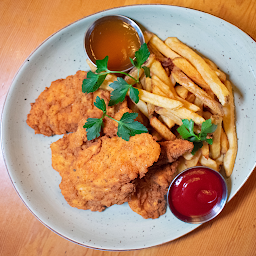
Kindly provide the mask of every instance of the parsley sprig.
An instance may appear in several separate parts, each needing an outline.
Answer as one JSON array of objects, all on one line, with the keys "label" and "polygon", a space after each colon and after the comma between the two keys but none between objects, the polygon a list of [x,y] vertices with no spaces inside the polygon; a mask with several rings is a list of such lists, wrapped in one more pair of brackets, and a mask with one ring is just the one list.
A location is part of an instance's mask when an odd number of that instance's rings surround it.
[{"label": "parsley sprig", "polygon": [[94,104],[97,108],[103,111],[102,117],[100,118],[88,118],[87,121],[83,127],[86,128],[87,134],[87,138],[88,140],[92,140],[100,136],[100,132],[103,126],[103,120],[105,116],[117,122],[118,124],[118,130],[117,135],[123,139],[127,141],[129,141],[130,136],[133,136],[137,134],[146,133],[148,132],[147,128],[141,123],[133,120],[136,119],[138,115],[137,113],[131,113],[127,112],[123,114],[122,118],[119,120],[117,120],[107,115],[106,105],[104,99],[100,99],[98,95]]},{"label": "parsley sprig", "polygon": [[144,43],[139,50],[135,52],[135,60],[130,58],[132,65],[138,69],[138,73],[137,78],[135,78],[129,74],[121,71],[112,71],[107,68],[108,60],[108,56],[101,60],[96,60],[96,64],[97,68],[95,73],[88,71],[87,78],[83,80],[82,89],[82,93],[88,93],[96,91],[101,85],[104,81],[107,75],[111,73],[117,73],[129,76],[133,80],[133,84],[128,84],[123,78],[119,77],[116,79],[118,80],[109,85],[114,89],[111,94],[111,99],[109,105],[111,106],[123,101],[125,97],[130,89],[130,98],[137,104],[139,100],[139,93],[137,89],[133,87],[134,84],[139,83],[139,73],[141,68],[143,68],[146,76],[150,76],[150,72],[148,67],[142,65],[148,58],[150,54],[146,43]]},{"label": "parsley sprig", "polygon": [[183,119],[182,121],[183,123],[177,130],[182,137],[182,138],[187,140],[193,142],[194,146],[194,147],[191,153],[194,155],[196,151],[202,147],[203,145],[203,141],[205,141],[209,144],[212,145],[213,141],[212,138],[207,138],[208,134],[212,133],[216,130],[217,126],[218,125],[212,124],[211,118],[203,122],[201,128],[201,132],[198,134],[194,133],[194,122],[193,120]]}]

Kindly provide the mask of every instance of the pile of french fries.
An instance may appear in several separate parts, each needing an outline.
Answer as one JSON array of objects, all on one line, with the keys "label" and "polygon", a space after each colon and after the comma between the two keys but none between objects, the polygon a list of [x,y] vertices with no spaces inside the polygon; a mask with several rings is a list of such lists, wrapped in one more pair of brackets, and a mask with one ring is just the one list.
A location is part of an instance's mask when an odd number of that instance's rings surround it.
[{"label": "pile of french fries", "polygon": [[[227,79],[225,73],[220,70],[215,63],[208,59],[201,56],[192,49],[174,37],[168,37],[164,42],[154,34],[146,31],[144,34],[145,40],[151,53],[144,65],[150,68],[151,78],[145,76],[143,69],[139,71],[140,83],[135,85],[139,91],[139,101],[137,104],[133,103],[130,107],[134,112],[138,112],[140,120],[145,123],[148,122],[152,128],[151,134],[159,141],[164,140],[174,140],[179,136],[176,131],[177,127],[182,125],[182,119],[193,120],[195,132],[199,133],[203,122],[210,118],[217,127],[216,131],[212,134],[213,144],[203,143],[203,147],[193,155],[190,153],[185,154],[181,160],[179,167],[179,172],[187,168],[195,166],[206,166],[218,171],[223,167],[228,178],[233,170],[237,152],[237,138],[235,124],[235,113],[234,102],[231,83]],[[108,85],[116,80],[116,75],[109,74],[101,87],[110,91],[114,90]],[[128,73],[132,76],[137,77],[138,73],[138,69],[134,68]],[[124,79],[129,83],[134,82],[128,75]],[[88,62],[92,71],[95,71],[95,67]]]}]

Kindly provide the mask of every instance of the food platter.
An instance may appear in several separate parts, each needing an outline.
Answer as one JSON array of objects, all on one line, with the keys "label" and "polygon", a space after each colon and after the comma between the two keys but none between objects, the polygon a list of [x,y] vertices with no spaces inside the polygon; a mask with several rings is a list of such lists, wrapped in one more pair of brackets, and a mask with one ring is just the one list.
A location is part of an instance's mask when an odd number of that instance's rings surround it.
[{"label": "food platter", "polygon": [[108,10],[84,18],[62,29],[43,42],[28,58],[20,68],[14,79],[7,96],[2,115],[1,131],[2,147],[5,163],[12,182],[17,192],[30,211],[45,225],[53,231],[65,238],[78,244],[92,248],[108,250],[125,250],[140,249],[158,245],[174,240],[190,232],[199,226],[198,224],[187,224],[180,221],[173,216],[169,210],[166,214],[155,220],[145,219],[130,210],[127,203],[113,206],[101,213],[81,210],[70,207],[63,198],[59,188],[61,178],[51,165],[51,157],[50,144],[63,136],[46,137],[42,135],[35,135],[33,130],[26,125],[26,117],[30,110],[30,105],[46,87],[49,87],[52,81],[75,74],[77,70],[88,70],[83,43],[84,34],[90,25],[97,19],[106,15],[118,14],[126,16],[136,21],[142,28],[153,32],[163,39],[169,36],[174,36],[215,62],[229,77],[234,86],[238,141],[238,154],[233,173],[227,181],[229,188],[229,200],[234,196],[245,182],[255,167],[256,138],[255,133],[255,111],[256,77],[255,73],[256,61],[254,57],[256,53],[256,43],[247,35],[236,27],[223,20],[201,12],[180,7],[161,5],[135,5]]}]

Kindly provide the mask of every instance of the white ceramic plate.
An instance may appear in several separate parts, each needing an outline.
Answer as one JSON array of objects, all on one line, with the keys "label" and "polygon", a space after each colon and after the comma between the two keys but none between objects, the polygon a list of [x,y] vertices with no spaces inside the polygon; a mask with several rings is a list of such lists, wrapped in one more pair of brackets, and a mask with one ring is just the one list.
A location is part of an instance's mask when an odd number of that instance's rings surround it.
[{"label": "white ceramic plate", "polygon": [[256,125],[255,116],[256,111],[255,104],[256,82],[255,70],[256,64],[256,43],[248,36],[236,27],[216,17],[194,10],[172,6],[158,5],[138,5],[113,9],[98,13],[78,21],[64,28],[43,42],[29,57],[22,66],[14,79],[6,100],[2,116],[2,148],[7,169],[14,186],[23,201],[33,214],[50,229],[69,240],[87,247],[110,250],[126,250],[150,247],[174,240],[195,229],[199,225],[191,224],[185,224],[174,217],[168,209],[166,214],[155,220],[145,220],[140,216],[130,210],[127,203],[120,206],[113,206],[101,213],[81,210],[70,207],[63,198],[59,188],[60,176],[51,166],[51,157],[50,144],[62,137],[58,136],[48,138],[41,135],[35,135],[33,130],[26,125],[26,116],[30,110],[30,103],[35,101],[39,94],[56,79],[64,78],[75,73],[79,69],[88,70],[83,45],[83,39],[85,32],[91,23],[102,16],[113,14],[119,14],[127,16],[135,20],[146,29],[155,33],[163,39],[169,36],[175,36],[218,64],[223,71],[228,74],[235,87],[235,102],[236,106],[238,143],[239,149],[234,171],[229,181],[230,199],[234,196],[244,183],[252,171],[255,165],[256,139],[255,129]]}]

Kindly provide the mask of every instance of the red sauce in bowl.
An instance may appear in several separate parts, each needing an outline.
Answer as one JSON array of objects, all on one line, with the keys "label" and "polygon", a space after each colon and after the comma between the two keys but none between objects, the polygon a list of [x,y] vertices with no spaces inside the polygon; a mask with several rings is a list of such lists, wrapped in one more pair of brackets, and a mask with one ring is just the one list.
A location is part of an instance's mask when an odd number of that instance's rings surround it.
[{"label": "red sauce in bowl", "polygon": [[224,196],[226,201],[227,194],[223,187],[223,183],[225,183],[219,174],[213,170],[201,166],[189,169],[178,175],[172,183],[169,189],[168,198],[168,202],[171,210],[178,218],[183,219],[204,216],[210,214],[214,207],[222,201]]}]

